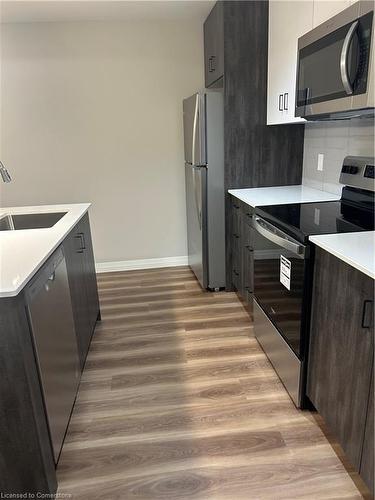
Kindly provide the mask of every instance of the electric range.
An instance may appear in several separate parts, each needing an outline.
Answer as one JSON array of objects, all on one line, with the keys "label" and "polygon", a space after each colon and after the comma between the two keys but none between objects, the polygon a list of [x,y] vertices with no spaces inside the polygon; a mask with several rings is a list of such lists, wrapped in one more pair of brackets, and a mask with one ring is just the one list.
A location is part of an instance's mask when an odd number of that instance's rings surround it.
[{"label": "electric range", "polygon": [[307,238],[312,235],[367,231],[374,230],[374,158],[364,157],[348,157],[344,160],[339,181],[345,185],[340,201],[278,205],[257,207],[253,216],[254,238],[253,244],[254,256],[254,329],[256,337],[267,355],[296,405],[303,408],[308,405],[305,393],[311,308],[311,301],[314,255],[314,247]]}]

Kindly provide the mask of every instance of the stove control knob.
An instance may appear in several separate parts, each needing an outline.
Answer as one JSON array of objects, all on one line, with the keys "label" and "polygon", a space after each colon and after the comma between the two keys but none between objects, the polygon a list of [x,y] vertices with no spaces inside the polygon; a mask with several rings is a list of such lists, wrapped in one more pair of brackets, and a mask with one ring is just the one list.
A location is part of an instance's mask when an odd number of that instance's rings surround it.
[{"label": "stove control knob", "polygon": [[344,165],[342,168],[342,173],[345,173],[354,175],[358,173],[359,169],[357,166],[348,165]]}]

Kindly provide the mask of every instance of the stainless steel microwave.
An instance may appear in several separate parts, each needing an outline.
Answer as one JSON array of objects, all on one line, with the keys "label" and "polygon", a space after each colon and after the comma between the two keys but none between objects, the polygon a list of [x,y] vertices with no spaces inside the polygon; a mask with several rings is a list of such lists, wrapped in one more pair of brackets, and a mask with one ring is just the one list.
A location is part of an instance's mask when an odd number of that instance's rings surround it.
[{"label": "stainless steel microwave", "polygon": [[295,115],[310,120],[346,118],[374,114],[374,50],[373,46],[374,32],[373,16],[374,12],[374,2],[361,0],[299,38],[298,43],[298,53]]}]

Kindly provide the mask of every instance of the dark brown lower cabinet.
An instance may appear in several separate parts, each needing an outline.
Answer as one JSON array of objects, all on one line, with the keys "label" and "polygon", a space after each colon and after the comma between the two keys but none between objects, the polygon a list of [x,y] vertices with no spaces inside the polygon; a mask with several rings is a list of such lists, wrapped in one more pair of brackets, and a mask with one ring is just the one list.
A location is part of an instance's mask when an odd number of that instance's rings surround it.
[{"label": "dark brown lower cabinet", "polygon": [[[23,494],[29,498],[31,494],[35,495],[52,494],[56,492],[57,484],[54,458],[49,433],[32,333],[30,330],[24,292],[22,290],[16,297],[0,298],[0,495],[13,494]],[[96,321],[100,314],[95,269],[88,214],[87,213],[65,239],[62,244],[66,261],[79,351],[82,367],[85,360]]]},{"label": "dark brown lower cabinet", "polygon": [[374,359],[374,339],[373,316],[374,281],[370,278],[322,249],[316,248],[309,361],[307,388],[307,395],[332,431],[352,464],[358,472],[368,471],[363,477],[369,486],[373,485],[373,470],[368,470],[373,459],[374,448],[373,443],[368,444],[368,437],[373,430],[368,416],[373,412],[373,401],[369,398]]},{"label": "dark brown lower cabinet", "polygon": [[374,438],[374,372],[372,372],[372,383],[371,383],[369,400],[365,431],[364,441],[362,455],[360,470],[360,474],[364,481],[372,492],[373,494],[375,493],[374,482],[374,449],[375,445]]},{"label": "dark brown lower cabinet", "polygon": [[251,306],[252,302],[253,284],[253,230],[251,226],[252,208],[232,196],[231,204],[232,208],[231,218],[232,258],[231,257],[232,269],[232,285],[242,299]]},{"label": "dark brown lower cabinet", "polygon": [[68,273],[69,283],[72,301],[73,310],[81,367],[83,369],[96,321],[99,316],[99,303],[96,278],[94,257],[92,243],[88,213],[86,214],[68,235],[63,244]]},{"label": "dark brown lower cabinet", "polygon": [[251,219],[247,213],[246,207],[242,215],[243,232],[242,230],[243,238],[242,255],[243,269],[243,288],[242,293],[245,300],[249,305],[252,311],[252,298],[254,283],[254,252],[253,248],[254,240],[254,230],[251,226]]},{"label": "dark brown lower cabinet", "polygon": [[57,482],[54,462],[45,413],[42,394],[33,346],[32,336],[29,327],[23,293],[15,297],[0,299],[0,497],[4,499],[6,494],[14,494],[43,493],[54,493],[57,488]]},{"label": "dark brown lower cabinet", "polygon": [[242,260],[241,251],[242,245],[241,222],[241,205],[239,201],[233,198],[232,203],[232,209],[231,216],[232,220],[231,224],[232,254],[231,262],[232,266],[232,281],[234,288],[239,292],[242,288]]}]

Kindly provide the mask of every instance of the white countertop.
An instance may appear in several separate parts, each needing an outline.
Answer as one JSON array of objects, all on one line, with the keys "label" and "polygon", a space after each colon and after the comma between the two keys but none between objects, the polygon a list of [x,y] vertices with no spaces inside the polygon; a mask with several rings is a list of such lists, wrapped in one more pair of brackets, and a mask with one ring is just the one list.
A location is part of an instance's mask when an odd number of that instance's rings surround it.
[{"label": "white countertop", "polygon": [[0,297],[9,297],[16,296],[64,239],[71,230],[88,210],[90,206],[89,202],[80,204],[53,205],[43,206],[13,207],[0,208],[0,217],[6,214],[22,214],[56,212],[67,212],[52,228],[0,231]]},{"label": "white countertop", "polygon": [[309,240],[326,251],[330,253],[372,278],[375,279],[375,231],[360,232],[310,236]]},{"label": "white countertop", "polygon": [[270,205],[317,202],[340,200],[341,196],[305,186],[303,185],[293,185],[291,186],[263,187],[259,188],[235,189],[228,190],[228,193],[234,196],[240,200],[253,207]]}]

